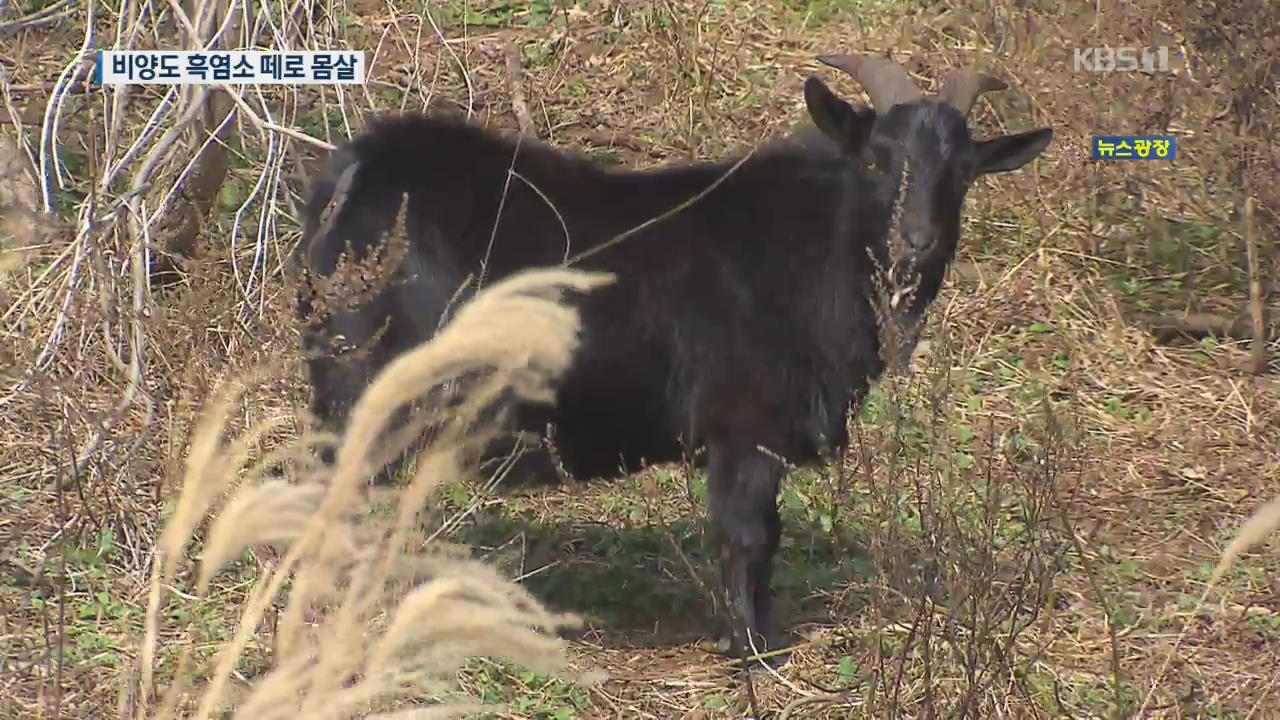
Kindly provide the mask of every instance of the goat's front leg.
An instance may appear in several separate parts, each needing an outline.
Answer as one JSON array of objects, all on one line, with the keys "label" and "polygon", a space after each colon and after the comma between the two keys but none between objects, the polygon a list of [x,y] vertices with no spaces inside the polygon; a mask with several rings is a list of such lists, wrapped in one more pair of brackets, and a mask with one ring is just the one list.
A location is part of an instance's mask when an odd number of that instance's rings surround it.
[{"label": "goat's front leg", "polygon": [[786,645],[773,626],[771,582],[773,557],[779,545],[781,526],[776,497],[785,470],[777,460],[754,449],[735,450],[725,445],[712,442],[708,448],[709,514],[719,549],[722,583],[722,596],[727,616],[729,653],[739,657],[776,650]]},{"label": "goat's front leg", "polygon": [[[307,361],[313,391],[311,410],[321,430],[341,436],[345,434],[350,412],[375,375],[391,356],[391,349],[385,337],[380,337],[376,332],[386,311],[382,305],[372,304],[353,309],[338,310],[329,315],[319,327],[304,330],[302,345]],[[337,447],[325,444],[319,451],[321,464],[332,467],[336,460]],[[383,472],[375,482],[386,482],[390,476]]]}]

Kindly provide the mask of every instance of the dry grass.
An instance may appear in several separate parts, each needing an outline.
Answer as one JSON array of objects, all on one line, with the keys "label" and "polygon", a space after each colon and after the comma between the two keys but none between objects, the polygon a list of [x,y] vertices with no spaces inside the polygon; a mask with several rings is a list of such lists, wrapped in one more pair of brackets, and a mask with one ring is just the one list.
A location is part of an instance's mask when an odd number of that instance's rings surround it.
[{"label": "dry grass", "polygon": [[[747,688],[701,647],[697,576],[714,568],[699,531],[701,477],[663,467],[610,487],[569,487],[499,500],[477,483],[450,483],[436,532],[487,551],[487,563],[520,580],[548,605],[581,612],[588,630],[571,645],[570,662],[604,668],[612,678],[586,694],[503,665],[467,665],[459,680],[479,698],[511,701],[506,717],[740,718],[748,706],[794,717],[914,717],[942,711],[989,717],[1157,717],[1264,717],[1276,703],[1280,602],[1275,551],[1251,525],[1240,535],[1262,546],[1234,547],[1237,525],[1274,495],[1280,471],[1280,395],[1274,334],[1268,373],[1249,373],[1249,341],[1230,331],[1188,340],[1153,330],[1201,317],[1220,329],[1248,321],[1243,207],[1254,196],[1259,261],[1272,326],[1277,320],[1277,53],[1280,13],[1265,3],[884,3],[672,0],[525,4],[351,0],[329,4],[316,24],[287,4],[258,15],[261,45],[360,48],[372,53],[373,80],[361,89],[240,89],[226,179],[197,249],[172,287],[150,287],[148,253],[163,254],[174,184],[207,136],[177,131],[192,100],[136,88],[129,99],[74,89],[87,20],[110,42],[146,46],[171,42],[154,20],[54,3],[34,30],[0,35],[0,109],[31,173],[40,232],[0,286],[0,361],[9,367],[0,394],[0,553],[6,578],[0,586],[0,713],[7,717],[98,717],[137,660],[127,639],[145,633],[153,542],[176,509],[185,445],[213,381],[274,360],[294,369],[248,387],[226,430],[257,462],[300,438],[304,389],[282,260],[297,237],[293,204],[320,148],[342,141],[370,111],[440,105],[632,166],[720,155],[785,129],[802,116],[801,84],[819,52],[891,50],[928,81],[942,68],[977,60],[1008,79],[1012,90],[983,97],[973,113],[981,134],[1052,124],[1058,136],[1034,168],[981,180],[971,194],[960,261],[926,330],[932,346],[914,376],[885,382],[852,427],[856,441],[847,458],[818,473],[795,473],[783,497],[788,533],[780,562],[781,617],[795,621],[802,643],[790,665]],[[233,611],[278,564],[233,562],[200,597],[171,611],[200,633],[163,638],[158,648],[205,662],[234,635]],[[1102,45],[1176,45],[1187,55],[1166,75],[1092,75],[1071,70],[1072,47]],[[1089,134],[1170,132],[1180,139],[1176,163],[1088,163]],[[234,672],[249,676],[273,666],[269,628],[256,627]],[[521,120],[513,109],[513,86],[523,90]]]},{"label": "dry grass", "polygon": [[[523,398],[546,398],[577,345],[578,315],[555,300],[562,289],[589,290],[609,278],[571,271],[544,271],[513,277],[478,294],[435,339],[400,357],[377,377],[354,408],[332,472],[316,468],[308,439],[273,452],[270,465],[251,463],[248,451],[265,428],[254,428],[228,443],[222,433],[238,392],[222,392],[196,426],[176,507],[158,540],[136,687],[125,689],[121,718],[208,718],[230,705],[243,718],[299,717],[332,718],[366,716],[371,708],[402,712],[404,702],[421,702],[452,688],[454,673],[469,656],[501,656],[547,672],[563,669],[563,641],[549,633],[571,626],[574,618],[545,611],[528,592],[486,566],[423,536],[423,516],[439,488],[463,476],[466,462],[492,436],[493,428],[476,424],[477,410],[497,391],[510,386]],[[211,505],[231,493],[205,535],[195,582],[197,599],[208,595],[212,579],[256,545],[284,548],[283,557],[250,588],[233,637],[204,667],[192,656],[200,635],[191,627],[176,657],[161,646],[182,636],[161,624],[167,588],[178,580],[185,553]],[[363,486],[386,453],[401,450],[379,442],[399,407],[473,369],[489,371],[483,384],[462,390],[469,401],[432,424],[443,426],[407,487],[396,493],[392,512],[377,512]],[[270,672],[246,686],[236,680],[236,667],[269,607],[281,601]],[[452,717],[484,707],[457,701],[418,709],[415,717]],[[274,477],[269,469],[294,454],[302,475],[298,483]],[[318,619],[311,610],[318,606],[330,610]],[[162,693],[157,672],[169,675]]]},{"label": "dry grass", "polygon": [[39,234],[34,209],[36,205],[34,180],[24,163],[24,159],[12,139],[7,136],[0,136],[0,273],[14,271],[22,265],[25,252],[34,244]]}]

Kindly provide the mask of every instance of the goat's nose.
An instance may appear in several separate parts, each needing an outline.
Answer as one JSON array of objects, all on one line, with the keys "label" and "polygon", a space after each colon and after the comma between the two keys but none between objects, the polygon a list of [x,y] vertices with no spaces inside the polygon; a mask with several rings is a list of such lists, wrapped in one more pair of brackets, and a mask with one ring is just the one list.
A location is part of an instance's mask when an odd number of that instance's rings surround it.
[{"label": "goat's nose", "polygon": [[932,233],[922,229],[903,229],[903,236],[906,244],[912,251],[922,252],[927,250],[932,245]]}]

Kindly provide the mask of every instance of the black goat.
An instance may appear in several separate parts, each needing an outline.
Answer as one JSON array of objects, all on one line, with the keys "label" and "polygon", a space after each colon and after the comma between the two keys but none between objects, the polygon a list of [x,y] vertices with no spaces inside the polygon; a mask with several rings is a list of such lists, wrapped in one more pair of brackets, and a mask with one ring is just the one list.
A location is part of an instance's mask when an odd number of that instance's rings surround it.
[{"label": "black goat", "polygon": [[[731,652],[780,647],[771,616],[770,576],[781,529],[776,499],[786,462],[808,465],[847,441],[846,417],[893,358],[908,358],[959,240],[962,203],[975,176],[1019,168],[1040,154],[1054,136],[1050,127],[981,141],[972,140],[965,116],[979,93],[1006,87],[1002,81],[970,71],[951,71],[936,98],[924,97],[902,68],[878,57],[824,56],[821,61],[849,73],[867,90],[874,108],[856,108],[837,97],[816,77],[807,78],[804,95],[813,125],[756,150],[735,168],[734,160],[640,171],[608,169],[528,139],[517,141],[459,121],[415,115],[382,120],[334,154],[311,194],[299,261],[315,275],[332,274],[340,252],[367,253],[391,227],[406,194],[407,245],[396,282],[362,307],[330,317],[322,329],[373,347],[366,357],[345,363],[323,352],[309,362],[318,417],[338,424],[371,374],[396,354],[431,337],[455,293],[469,275],[493,279],[528,267],[560,264],[583,250],[599,249],[575,266],[615,272],[616,283],[576,299],[583,317],[584,341],[552,407],[517,407],[515,423],[529,432],[543,432],[550,421],[563,468],[578,479],[618,476],[642,465],[677,460],[687,448],[705,448],[710,517],[718,538]],[[883,309],[874,290],[876,265],[889,269],[890,284],[914,277]],[[876,307],[907,330],[882,354],[883,330]],[[321,217],[341,179],[348,186],[326,232],[320,232]],[[695,202],[605,248],[597,247],[701,194]],[[317,351],[321,327],[307,332],[307,348]],[[311,312],[304,296],[299,312]]]}]

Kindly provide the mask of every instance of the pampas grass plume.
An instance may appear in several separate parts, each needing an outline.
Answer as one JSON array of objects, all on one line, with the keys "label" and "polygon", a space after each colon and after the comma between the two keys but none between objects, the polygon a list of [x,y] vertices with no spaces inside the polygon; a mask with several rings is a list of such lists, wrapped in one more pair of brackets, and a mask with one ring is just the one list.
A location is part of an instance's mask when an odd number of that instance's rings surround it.
[{"label": "pampas grass plume", "polygon": [[[278,420],[256,425],[229,442],[222,435],[246,381],[227,383],[212,401],[194,431],[177,506],[157,541],[146,630],[133,683],[121,699],[121,718],[315,718],[451,718],[486,707],[468,699],[440,701],[438,695],[455,687],[455,674],[469,656],[502,657],[546,673],[564,669],[564,642],[555,633],[578,622],[573,616],[547,611],[522,587],[447,544],[424,536],[422,517],[436,489],[465,475],[475,451],[496,433],[495,419],[482,423],[480,409],[508,388],[524,399],[550,400],[577,347],[580,320],[576,310],[561,301],[565,291],[586,292],[613,281],[610,275],[561,269],[522,272],[478,292],[434,338],[394,360],[375,378],[352,409],[332,468],[318,468],[307,458],[320,439],[311,434],[253,464],[250,450],[279,425]],[[221,501],[221,507],[204,535],[195,582],[198,596],[206,596],[217,577],[250,548],[269,544],[284,553],[248,594],[233,634],[210,662],[195,661],[187,641],[161,689],[156,667],[166,586],[174,585],[198,530]],[[373,499],[388,490],[370,491],[366,481],[390,452],[388,437],[412,437],[391,425],[397,413],[446,383],[479,371],[480,379],[463,386],[461,406],[415,416],[415,421],[442,429],[420,458],[409,485],[393,490],[399,506],[391,513],[373,511]],[[237,679],[236,668],[269,608],[283,600],[269,668],[249,684]],[[264,469],[286,458],[309,470],[296,482],[266,475]]]}]

